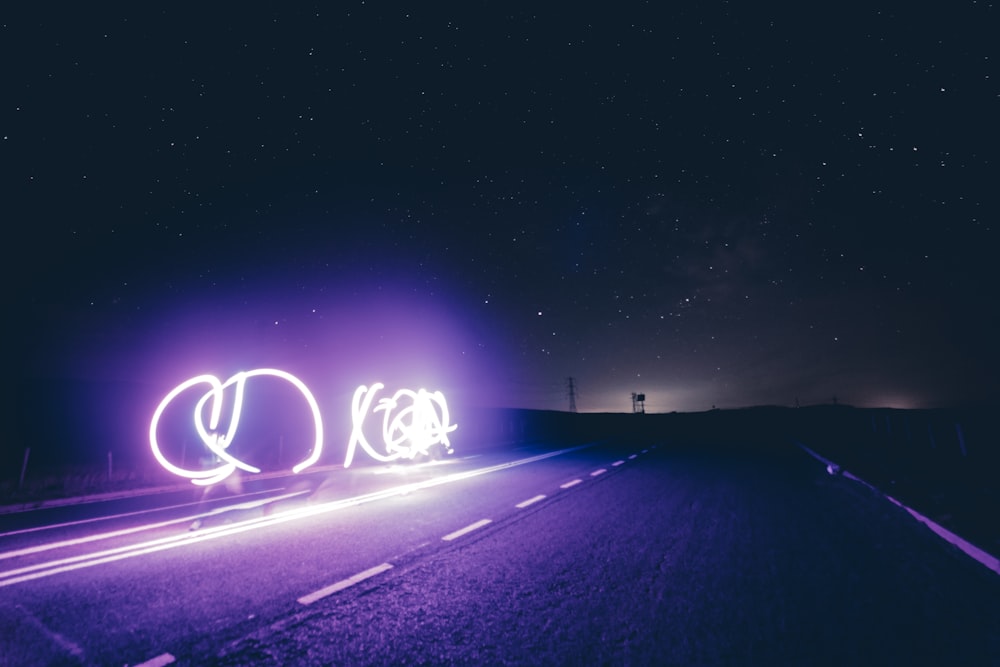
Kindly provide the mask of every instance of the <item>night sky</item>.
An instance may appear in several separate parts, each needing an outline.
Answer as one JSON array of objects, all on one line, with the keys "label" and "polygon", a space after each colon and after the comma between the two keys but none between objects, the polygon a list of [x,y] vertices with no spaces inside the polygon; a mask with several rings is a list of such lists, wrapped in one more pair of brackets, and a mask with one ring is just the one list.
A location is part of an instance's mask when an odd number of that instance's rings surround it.
[{"label": "night sky", "polygon": [[344,405],[354,386],[379,380],[448,391],[449,400],[487,406],[568,409],[571,376],[579,411],[631,411],[631,392],[645,392],[648,412],[839,402],[858,406],[927,407],[998,403],[998,124],[1000,100],[996,31],[999,11],[992,3],[961,1],[932,8],[926,3],[795,4],[618,2],[559,11],[544,3],[464,2],[445,9],[363,2],[218,7],[138,4],[114,10],[92,4],[5,11],[0,38],[5,62],[0,134],[5,188],[4,291],[14,382],[5,383],[22,404],[46,399],[23,390],[48,383],[135,383],[161,395],[189,376],[274,366],[302,375],[327,402]]}]

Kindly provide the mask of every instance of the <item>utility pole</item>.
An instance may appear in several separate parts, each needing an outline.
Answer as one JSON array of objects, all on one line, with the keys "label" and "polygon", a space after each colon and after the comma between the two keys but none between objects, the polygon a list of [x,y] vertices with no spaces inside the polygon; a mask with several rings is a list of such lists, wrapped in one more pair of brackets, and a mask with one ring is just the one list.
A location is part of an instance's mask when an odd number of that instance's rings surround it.
[{"label": "utility pole", "polygon": [[569,411],[573,413],[577,413],[576,398],[576,393],[574,381],[574,377],[567,377],[567,386],[569,401]]}]

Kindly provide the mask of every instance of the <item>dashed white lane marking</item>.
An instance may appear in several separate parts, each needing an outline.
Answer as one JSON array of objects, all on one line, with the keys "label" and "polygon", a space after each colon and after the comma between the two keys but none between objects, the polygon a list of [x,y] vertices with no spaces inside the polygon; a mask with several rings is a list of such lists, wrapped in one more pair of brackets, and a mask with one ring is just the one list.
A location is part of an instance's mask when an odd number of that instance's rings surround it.
[{"label": "dashed white lane marking", "polygon": [[326,587],[299,598],[298,602],[304,605],[308,605],[332,594],[347,588],[394,567],[388,563],[383,563]]},{"label": "dashed white lane marking", "polygon": [[642,454],[646,454],[648,451],[648,449],[644,449],[641,452]]},{"label": "dashed white lane marking", "polygon": [[62,635],[52,630],[39,619],[21,605],[16,605],[16,607],[23,615],[28,622],[39,630],[51,640],[55,644],[81,662],[85,662],[84,651],[79,645]]},{"label": "dashed white lane marking", "polygon": [[560,488],[567,489],[572,487],[583,482],[581,479],[575,479],[561,485],[560,484]]},{"label": "dashed white lane marking", "polygon": [[447,541],[451,541],[466,534],[482,527],[492,522],[492,519],[483,519],[442,537],[442,540]]},{"label": "dashed white lane marking", "polygon": [[607,472],[607,469],[603,468],[594,471],[590,473],[590,475],[595,477],[599,475],[603,474]]},{"label": "dashed white lane marking", "polygon": [[631,454],[628,458],[629,460],[633,460],[633,459],[637,458],[638,455],[636,454]]},{"label": "dashed white lane marking", "polygon": [[622,465],[626,461],[622,460],[619,460],[612,463],[612,466],[615,467]]},{"label": "dashed white lane marking", "polygon": [[174,656],[168,653],[164,653],[151,659],[148,661],[136,665],[136,667],[162,667],[174,663],[176,660]]},{"label": "dashed white lane marking", "polygon": [[539,494],[539,495],[521,502],[515,506],[520,509],[531,505],[546,498],[545,494]]}]

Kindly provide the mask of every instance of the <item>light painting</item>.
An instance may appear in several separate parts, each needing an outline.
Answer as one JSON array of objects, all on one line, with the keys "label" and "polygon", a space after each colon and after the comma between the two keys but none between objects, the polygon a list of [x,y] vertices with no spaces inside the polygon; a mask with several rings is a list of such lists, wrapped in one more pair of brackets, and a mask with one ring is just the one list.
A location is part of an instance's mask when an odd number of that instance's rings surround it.
[{"label": "light painting", "polygon": [[[243,408],[246,382],[249,378],[259,376],[274,376],[287,381],[300,392],[308,404],[313,418],[315,435],[314,444],[308,457],[294,466],[292,470],[297,473],[314,464],[321,456],[323,441],[323,427],[319,407],[312,393],[304,383],[292,374],[276,369],[265,368],[237,373],[223,383],[213,375],[200,375],[189,379],[176,386],[160,403],[154,413],[149,430],[150,445],[154,456],[163,467],[176,475],[190,479],[195,485],[210,485],[224,480],[238,469],[251,473],[259,473],[260,469],[241,460],[227,451],[236,434]],[[220,463],[216,467],[204,470],[190,470],[176,465],[167,459],[158,440],[158,427],[164,411],[180,394],[200,385],[208,385],[208,389],[197,402],[193,412],[194,427],[204,445]],[[235,400],[226,431],[218,432],[224,401],[224,389],[234,386]],[[207,425],[205,419],[206,405],[210,403]]]},{"label": "light painting", "polygon": [[[374,459],[384,462],[391,462],[401,458],[412,459],[421,454],[429,455],[433,446],[442,445],[447,453],[452,453],[448,434],[456,429],[457,425],[450,424],[447,402],[440,391],[430,392],[422,388],[415,392],[407,389],[398,390],[392,397],[381,399],[372,411],[371,405],[377,393],[385,387],[382,383],[376,383],[369,387],[363,384],[355,391],[352,401],[352,419],[353,427],[344,466],[349,467],[353,461],[355,451],[359,445]],[[376,412],[383,412],[382,436],[385,447],[383,451],[377,450],[366,437],[364,427],[367,415]]]},{"label": "light painting", "polygon": [[[177,385],[161,400],[154,413],[149,428],[149,440],[154,457],[165,469],[198,485],[206,486],[220,482],[239,470],[249,473],[260,473],[261,469],[235,456],[229,449],[237,434],[249,379],[261,376],[277,377],[293,385],[308,404],[313,421],[315,440],[308,456],[291,469],[296,474],[317,462],[322,454],[324,431],[319,406],[310,389],[294,375],[278,369],[265,368],[237,373],[224,382],[209,374],[195,376]],[[389,462],[431,454],[438,445],[448,454],[454,453],[448,435],[458,427],[451,423],[446,399],[440,391],[400,389],[391,396],[374,401],[385,385],[376,383],[357,387],[352,400],[352,430],[344,463],[345,468],[352,464],[358,445],[376,461]],[[160,442],[160,423],[167,407],[180,396],[190,391],[203,391],[194,406],[192,418],[195,431],[216,465],[207,469],[190,469],[177,465],[166,456]],[[368,417],[381,412],[381,448],[375,447],[367,437],[365,427]],[[226,396],[234,396],[228,424],[220,428]]]}]

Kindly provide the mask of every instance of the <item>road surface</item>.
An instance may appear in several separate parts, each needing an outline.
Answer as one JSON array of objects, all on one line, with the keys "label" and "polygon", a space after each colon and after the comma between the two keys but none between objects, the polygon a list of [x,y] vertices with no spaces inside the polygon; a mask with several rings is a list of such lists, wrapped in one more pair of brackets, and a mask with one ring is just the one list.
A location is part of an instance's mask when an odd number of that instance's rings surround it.
[{"label": "road surface", "polygon": [[904,511],[858,483],[834,475],[796,447],[763,452],[720,447],[614,442],[562,450],[538,446],[453,459],[432,465],[351,467],[315,475],[243,483],[200,501],[192,491],[0,516],[0,663],[9,665],[266,664],[354,664],[995,665],[1000,664],[1000,578],[932,534]]}]

